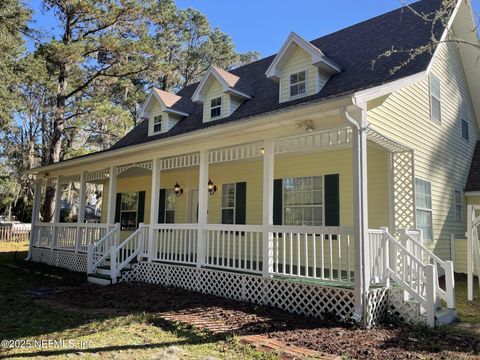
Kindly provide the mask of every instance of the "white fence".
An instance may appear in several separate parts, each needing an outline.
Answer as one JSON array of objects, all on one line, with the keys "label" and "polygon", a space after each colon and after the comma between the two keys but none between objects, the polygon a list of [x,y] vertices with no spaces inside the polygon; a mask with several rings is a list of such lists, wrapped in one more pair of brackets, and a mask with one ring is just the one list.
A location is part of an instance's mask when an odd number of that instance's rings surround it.
[{"label": "white fence", "polygon": [[15,224],[11,226],[0,226],[0,241],[9,242],[23,242],[29,240],[30,232],[30,226],[25,226],[21,224]]}]

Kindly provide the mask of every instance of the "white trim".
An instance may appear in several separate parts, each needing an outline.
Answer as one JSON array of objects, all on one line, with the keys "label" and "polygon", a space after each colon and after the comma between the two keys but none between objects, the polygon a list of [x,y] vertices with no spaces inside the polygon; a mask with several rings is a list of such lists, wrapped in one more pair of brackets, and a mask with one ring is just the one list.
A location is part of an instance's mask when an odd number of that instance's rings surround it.
[{"label": "white trim", "polygon": [[292,31],[265,73],[267,78],[273,78],[278,80],[281,76],[281,71],[277,68],[280,62],[292,44],[295,44],[308,53],[311,57],[311,65],[318,67],[331,74],[337,73],[341,72],[341,67],[331,60],[327,58],[321,50]]},{"label": "white trim", "polygon": [[214,66],[210,66],[207,72],[204,76],[191,98],[193,102],[204,103],[206,97],[202,93],[207,82],[210,76],[214,76],[216,80],[220,82],[224,93],[231,93],[239,97],[246,99],[250,99],[252,97],[244,93],[229,86],[229,85],[225,80],[219,73]]},{"label": "white trim", "polygon": [[[430,115],[430,119],[440,124],[442,124],[442,88],[441,80],[437,75],[432,72],[429,75],[428,79],[429,83],[429,99]],[[439,103],[439,114],[440,118],[438,119],[434,118],[433,113],[433,103],[432,98],[435,98]],[[438,80],[439,92],[439,96],[435,95],[432,91],[432,81],[433,77]]]},{"label": "white trim", "polygon": [[[422,228],[423,238],[423,239],[429,242],[429,243],[433,241],[434,236],[433,229],[434,231],[433,220],[433,205],[432,186],[432,182],[421,177],[415,177],[414,181],[415,181],[414,185],[415,191],[415,208],[416,226],[418,229],[418,220],[417,213],[416,215],[417,210],[426,212],[430,212],[431,231],[432,233],[431,239],[425,238],[425,233]],[[417,194],[416,181],[417,179],[424,182],[428,183],[430,187],[430,208],[427,208],[419,207],[416,200]]]},{"label": "white trim", "polygon": [[480,196],[480,191],[467,191],[469,192],[464,192],[464,196],[471,197],[476,196]]},{"label": "white trim", "polygon": [[167,107],[166,105],[153,88],[150,92],[150,93],[140,109],[139,116],[140,118],[147,117],[151,118],[150,117],[151,114],[146,111],[146,109],[152,99],[152,96],[154,96],[156,100],[160,103],[162,110],[162,112],[169,112],[176,115],[185,116],[189,116],[189,114],[184,112]]},{"label": "white trim", "polygon": [[[290,100],[298,98],[307,96],[308,94],[308,83],[307,79],[308,75],[306,69],[291,73],[288,75],[289,85],[288,89],[289,97]],[[291,94],[291,90],[292,86],[298,86],[302,83],[304,83],[304,92],[293,95]],[[297,75],[297,78],[300,73],[304,73],[304,80],[302,81],[298,81],[298,78],[296,83],[292,84],[291,80],[291,76],[293,75]]]},{"label": "white trim", "polygon": [[[237,206],[236,199],[237,194],[236,191],[236,183],[234,182],[232,183],[226,183],[222,184],[221,205],[221,224],[229,224],[227,223],[223,223],[223,210],[233,210],[233,223],[231,224],[236,224],[235,220],[236,218],[236,204]],[[224,206],[223,202],[224,196],[224,186],[233,186],[233,206]]]}]

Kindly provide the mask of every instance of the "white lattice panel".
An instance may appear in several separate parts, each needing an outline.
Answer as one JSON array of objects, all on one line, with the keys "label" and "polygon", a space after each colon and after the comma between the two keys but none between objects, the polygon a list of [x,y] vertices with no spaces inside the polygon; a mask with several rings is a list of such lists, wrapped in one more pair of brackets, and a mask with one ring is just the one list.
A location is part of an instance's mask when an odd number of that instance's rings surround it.
[{"label": "white lattice panel", "polygon": [[289,153],[310,150],[319,149],[325,147],[337,146],[351,143],[352,137],[352,132],[350,128],[340,128],[342,129],[328,130],[315,132],[294,136],[276,139],[275,142],[275,154]]},{"label": "white lattice panel", "polygon": [[83,253],[76,253],[68,251],[62,251],[40,248],[32,248],[32,262],[39,262],[54,266],[65,268],[72,271],[79,272],[87,272],[87,255]]},{"label": "white lattice panel", "polygon": [[394,221],[395,228],[393,233],[397,237],[399,229],[416,229],[415,218],[415,198],[414,167],[414,155],[412,151],[407,152],[398,152],[392,153],[392,166]]},{"label": "white lattice panel", "polygon": [[134,163],[118,166],[116,169],[116,175],[118,175],[124,172],[129,169],[134,167],[147,169],[148,170],[152,170],[153,164],[153,162],[151,161],[145,161],[143,162]]},{"label": "white lattice panel", "polygon": [[348,289],[324,286],[317,284],[308,284],[278,279],[206,269],[146,262],[142,261],[134,265],[132,272],[128,273],[120,281],[139,281],[179,287],[200,292],[242,301],[247,301],[259,304],[277,307],[293,313],[321,318],[328,313],[333,313],[340,319],[349,319],[353,313],[354,304],[353,289]]},{"label": "white lattice panel", "polygon": [[391,288],[389,294],[389,309],[392,314],[396,317],[405,322],[411,324],[427,324],[427,317],[421,315],[421,307],[419,303],[410,301],[404,301],[403,294],[403,290],[399,288]]},{"label": "white lattice panel", "polygon": [[109,177],[110,170],[108,169],[100,169],[102,170],[90,171],[92,172],[87,172],[85,178],[86,178],[86,182],[98,181],[99,180],[108,179]]},{"label": "white lattice panel", "polygon": [[367,299],[367,326],[371,326],[380,323],[384,318],[387,313],[388,308],[389,304],[389,289],[385,288],[378,288],[374,289],[370,289]]},{"label": "white lattice panel", "polygon": [[171,157],[160,159],[160,170],[168,170],[172,169],[183,168],[193,166],[199,166],[200,157],[199,153],[195,153],[191,154],[188,154]]},{"label": "white lattice panel", "polygon": [[263,142],[255,142],[257,143],[242,144],[215,150],[212,150],[208,152],[209,164],[218,163],[239,160],[261,157],[262,155]]}]

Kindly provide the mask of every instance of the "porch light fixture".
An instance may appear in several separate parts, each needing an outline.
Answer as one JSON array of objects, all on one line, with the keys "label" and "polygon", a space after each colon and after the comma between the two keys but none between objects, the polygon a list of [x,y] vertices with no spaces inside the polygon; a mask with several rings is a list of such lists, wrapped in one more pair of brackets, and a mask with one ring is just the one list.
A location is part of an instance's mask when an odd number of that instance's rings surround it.
[{"label": "porch light fixture", "polygon": [[217,186],[210,180],[212,179],[209,179],[208,184],[208,191],[210,195],[212,195],[216,192],[217,188]]},{"label": "porch light fixture", "polygon": [[180,196],[183,194],[183,188],[179,185],[178,180],[174,186],[174,192],[178,198]]}]

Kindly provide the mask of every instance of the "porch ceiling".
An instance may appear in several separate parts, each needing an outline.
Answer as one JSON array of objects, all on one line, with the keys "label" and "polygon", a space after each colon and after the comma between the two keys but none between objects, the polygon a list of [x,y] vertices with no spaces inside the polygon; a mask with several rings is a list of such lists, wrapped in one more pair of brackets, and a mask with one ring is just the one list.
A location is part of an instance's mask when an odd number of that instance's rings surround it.
[{"label": "porch ceiling", "polygon": [[394,140],[393,140],[377,131],[373,129],[370,125],[367,129],[367,139],[383,148],[388,150],[391,152],[404,152],[411,151],[412,149]]}]

